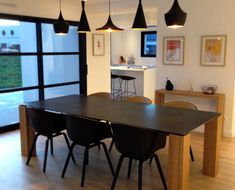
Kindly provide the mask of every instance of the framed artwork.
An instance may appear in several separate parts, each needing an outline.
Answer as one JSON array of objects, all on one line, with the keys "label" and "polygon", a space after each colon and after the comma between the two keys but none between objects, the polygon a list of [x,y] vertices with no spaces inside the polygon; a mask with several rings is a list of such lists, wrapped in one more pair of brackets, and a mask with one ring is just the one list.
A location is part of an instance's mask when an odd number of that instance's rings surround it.
[{"label": "framed artwork", "polygon": [[182,36],[178,36],[180,37],[164,37],[163,40],[163,64],[172,65],[183,65],[184,63],[184,46],[185,38]]},{"label": "framed artwork", "polygon": [[226,45],[226,40],[227,36],[225,35],[213,35],[209,36],[209,35],[207,36],[202,36],[201,39],[201,63],[199,63],[203,66],[225,66]]},{"label": "framed artwork", "polygon": [[93,56],[101,56],[105,55],[105,49],[104,34],[93,34]]}]

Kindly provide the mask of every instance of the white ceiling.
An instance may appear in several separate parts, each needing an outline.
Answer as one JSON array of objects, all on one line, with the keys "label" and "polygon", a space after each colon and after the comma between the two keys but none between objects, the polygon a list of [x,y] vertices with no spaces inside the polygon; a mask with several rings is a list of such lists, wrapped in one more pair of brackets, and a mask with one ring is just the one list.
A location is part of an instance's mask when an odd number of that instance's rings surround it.
[{"label": "white ceiling", "polygon": [[[131,12],[136,10],[138,5],[139,0],[110,0],[111,6],[111,11],[114,12],[127,12],[131,11]],[[86,5],[86,9],[89,11],[95,12],[99,12],[108,11],[108,0],[87,0]],[[144,10],[150,10],[155,9],[157,8],[156,4],[156,0],[142,0],[142,2]]]},{"label": "white ceiling", "polygon": [[[22,6],[33,7],[37,6],[40,10],[40,8],[49,7],[53,7],[58,8],[59,4],[59,0],[0,0],[0,8],[8,8],[17,8]],[[131,12],[136,11],[139,0],[110,0],[111,4],[111,12],[115,13],[120,12]],[[100,13],[107,12],[108,10],[108,4],[109,0],[87,0],[86,3],[86,10],[90,12],[96,13]],[[62,5],[62,9],[64,7],[68,7],[73,6],[78,7],[79,12],[81,9],[81,5],[80,0],[61,0]],[[142,0],[143,7],[145,11],[149,10],[153,10],[157,8],[156,5],[156,0]]]}]

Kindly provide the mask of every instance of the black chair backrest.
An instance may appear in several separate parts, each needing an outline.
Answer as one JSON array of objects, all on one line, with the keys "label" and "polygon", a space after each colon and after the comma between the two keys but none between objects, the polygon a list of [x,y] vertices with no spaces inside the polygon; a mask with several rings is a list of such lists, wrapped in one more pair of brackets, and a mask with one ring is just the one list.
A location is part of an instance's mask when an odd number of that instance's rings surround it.
[{"label": "black chair backrest", "polygon": [[81,117],[70,115],[65,115],[66,124],[67,128],[67,132],[69,137],[72,141],[82,145],[87,145],[93,143],[98,142],[103,139],[107,136],[111,136],[111,129],[109,125],[109,124],[88,118]]},{"label": "black chair backrest", "polygon": [[50,112],[42,109],[38,109],[29,107],[27,107],[27,112],[31,126],[33,127],[35,131],[41,134],[50,134],[58,132],[62,130],[66,129],[66,126],[64,118],[62,114]]},{"label": "black chair backrest", "polygon": [[166,141],[166,135],[156,131],[139,128],[131,126],[112,123],[111,124],[111,125],[113,133],[113,137],[115,145],[118,151],[128,157],[130,157],[138,160],[143,159],[143,160],[149,158],[149,156],[153,155],[155,151],[161,148],[165,147]]}]

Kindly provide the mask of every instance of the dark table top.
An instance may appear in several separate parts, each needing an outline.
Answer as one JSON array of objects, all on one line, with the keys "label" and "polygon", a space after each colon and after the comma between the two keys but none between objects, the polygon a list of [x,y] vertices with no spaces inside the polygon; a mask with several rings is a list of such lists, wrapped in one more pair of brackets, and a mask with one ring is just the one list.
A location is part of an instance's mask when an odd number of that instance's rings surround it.
[{"label": "dark table top", "polygon": [[130,125],[134,127],[147,128],[145,129],[161,131],[166,133],[179,135],[182,136],[186,135],[196,128],[205,123],[219,116],[219,113],[211,112],[190,110],[168,107],[161,106],[153,104],[148,105],[135,103],[130,103],[124,102],[117,100],[109,100],[96,97],[92,97],[79,95],[71,95],[67,96],[26,103],[24,104],[26,105],[42,109],[69,114],[81,116],[113,122],[123,124]]}]

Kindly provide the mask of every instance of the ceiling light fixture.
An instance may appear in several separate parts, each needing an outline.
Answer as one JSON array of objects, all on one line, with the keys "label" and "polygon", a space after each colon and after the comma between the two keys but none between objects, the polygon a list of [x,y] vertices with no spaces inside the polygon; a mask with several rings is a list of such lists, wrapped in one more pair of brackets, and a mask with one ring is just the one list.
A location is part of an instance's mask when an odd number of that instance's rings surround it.
[{"label": "ceiling light fixture", "polygon": [[109,1],[109,16],[107,21],[105,25],[101,27],[96,29],[96,30],[106,32],[112,32],[123,31],[123,29],[118,27],[114,25],[111,19],[110,10],[110,0]]},{"label": "ceiling light fixture", "polygon": [[165,15],[165,20],[167,27],[172,28],[176,28],[183,27],[185,23],[187,15],[187,13],[182,10],[179,5],[178,0],[174,0],[174,2],[171,8]]},{"label": "ceiling light fixture", "polygon": [[140,0],[139,1],[138,7],[137,9],[133,24],[132,29],[135,30],[142,30],[147,29],[147,26],[144,14],[142,5],[142,1]]},{"label": "ceiling light fixture", "polygon": [[56,35],[67,35],[69,29],[69,25],[64,19],[61,12],[61,0],[60,1],[60,12],[59,16],[57,20],[53,25],[54,31]]},{"label": "ceiling light fixture", "polygon": [[90,32],[91,31],[90,28],[87,18],[85,11],[85,1],[87,0],[83,0],[81,1],[82,7],[82,11],[79,23],[77,32],[82,33]]}]

